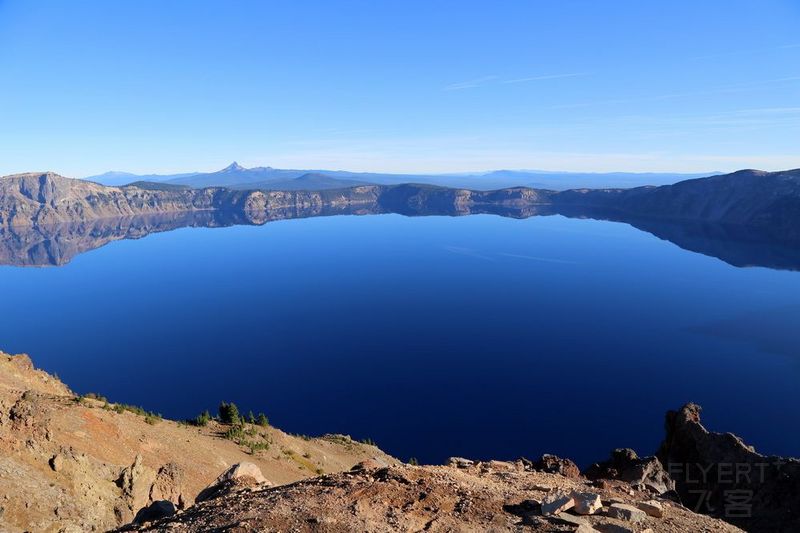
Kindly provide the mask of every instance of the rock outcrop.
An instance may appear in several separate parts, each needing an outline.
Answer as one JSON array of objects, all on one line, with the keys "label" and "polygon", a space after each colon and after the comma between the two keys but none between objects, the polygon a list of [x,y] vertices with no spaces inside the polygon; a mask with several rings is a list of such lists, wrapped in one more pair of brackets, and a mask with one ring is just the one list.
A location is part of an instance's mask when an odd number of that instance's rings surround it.
[{"label": "rock outcrop", "polygon": [[531,463],[533,469],[549,473],[554,473],[562,475],[569,478],[577,479],[581,477],[581,473],[579,468],[572,460],[563,458],[550,454],[543,454],[538,460]]},{"label": "rock outcrop", "polygon": [[666,437],[657,454],[673,479],[682,502],[688,507],[724,518],[750,531],[800,531],[800,460],[760,454],[732,433],[716,433],[708,431],[700,422],[700,406],[688,404],[679,410],[666,413]]},{"label": "rock outcrop", "polygon": [[627,448],[613,450],[610,460],[594,464],[584,472],[587,478],[595,480],[604,479],[616,479],[624,481],[641,490],[646,490],[658,495],[666,495],[674,490],[675,486],[673,481],[658,459],[654,456],[639,458],[635,451]]}]

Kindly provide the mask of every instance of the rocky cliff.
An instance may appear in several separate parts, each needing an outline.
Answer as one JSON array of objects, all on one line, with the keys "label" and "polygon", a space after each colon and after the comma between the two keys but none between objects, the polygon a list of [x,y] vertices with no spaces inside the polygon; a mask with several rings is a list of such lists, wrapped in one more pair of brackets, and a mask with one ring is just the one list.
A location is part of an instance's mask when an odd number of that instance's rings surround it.
[{"label": "rocky cliff", "polygon": [[373,211],[380,210],[412,215],[437,214],[460,214],[483,209],[490,212],[549,205],[554,211],[584,209],[612,213],[617,217],[639,217],[710,222],[765,229],[783,238],[800,239],[800,170],[773,172],[744,170],[730,174],[684,181],[673,185],[627,189],[584,189],[559,192],[521,187],[487,191],[477,191],[415,184],[393,185],[365,185],[343,189],[316,191],[275,191],[257,190],[241,191],[222,188],[191,189],[180,187],[151,186],[145,182],[123,187],[108,187],[85,181],[68,179],[52,173],[16,175],[0,178],[0,227],[86,222],[95,219],[175,212],[213,210],[246,213],[262,213],[279,210],[320,210],[327,207],[370,205]]},{"label": "rocky cliff", "polygon": [[553,196],[554,203],[560,206],[579,206],[610,210],[620,215],[678,220],[703,221],[769,229],[774,235],[797,240],[800,235],[800,169],[779,172],[767,172],[756,170],[743,170],[729,174],[689,180],[666,186],[598,190],[586,189],[566,191]]},{"label": "rocky cliff", "polygon": [[176,187],[147,187],[145,183],[138,186],[108,187],[90,182],[66,178],[53,173],[29,173],[0,178],[0,228],[38,225],[45,226],[69,223],[79,223],[102,219],[182,212],[219,211],[259,214],[265,211],[284,209],[306,210],[331,206],[376,202],[380,187],[357,187],[343,191],[237,191],[221,188],[192,189]]}]

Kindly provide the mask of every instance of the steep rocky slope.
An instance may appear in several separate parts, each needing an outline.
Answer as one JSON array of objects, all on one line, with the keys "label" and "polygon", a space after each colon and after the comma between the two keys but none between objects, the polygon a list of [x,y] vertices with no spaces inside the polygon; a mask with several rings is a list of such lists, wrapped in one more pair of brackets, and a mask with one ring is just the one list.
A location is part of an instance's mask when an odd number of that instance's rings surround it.
[{"label": "steep rocky slope", "polygon": [[743,170],[729,174],[689,180],[659,187],[643,187],[631,189],[616,189],[596,190],[586,189],[566,191],[555,196],[554,201],[557,205],[566,206],[571,205],[607,209],[629,216],[665,218],[679,220],[718,222],[735,225],[768,228],[777,235],[795,239],[800,237],[800,169],[779,172],[767,172],[756,170]]},{"label": "steep rocky slope", "polygon": [[361,187],[340,191],[237,191],[221,188],[191,189],[175,187],[154,187],[140,186],[108,187],[90,182],[66,178],[53,173],[29,173],[0,178],[0,228],[8,227],[86,222],[100,219],[180,212],[217,210],[246,213],[280,209],[300,209],[374,202],[379,191],[373,187]]},{"label": "steep rocky slope", "polygon": [[25,531],[69,533],[113,528],[131,521],[136,513],[153,501],[168,500],[179,508],[192,504],[199,492],[231,465],[245,461],[255,463],[272,483],[286,483],[328,472],[346,470],[360,461],[375,458],[393,464],[394,460],[375,447],[355,442],[344,436],[330,436],[312,439],[291,436],[271,427],[251,427],[253,434],[247,438],[259,443],[255,450],[222,437],[228,427],[212,421],[205,427],[196,427],[145,416],[96,400],[77,397],[57,379],[34,368],[27,356],[10,356],[0,352],[0,531],[11,533]]}]

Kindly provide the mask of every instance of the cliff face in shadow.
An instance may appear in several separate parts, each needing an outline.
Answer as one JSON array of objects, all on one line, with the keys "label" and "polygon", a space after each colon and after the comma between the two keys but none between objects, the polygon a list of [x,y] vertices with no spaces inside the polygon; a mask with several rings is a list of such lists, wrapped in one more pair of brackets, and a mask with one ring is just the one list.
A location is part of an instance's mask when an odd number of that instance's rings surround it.
[{"label": "cliff face in shadow", "polygon": [[758,228],[775,237],[788,240],[800,240],[800,169],[777,172],[767,172],[755,170],[744,170],[725,175],[683,181],[675,184],[658,187],[642,187],[631,189],[573,190],[555,194],[552,198],[554,204],[562,206],[602,209],[630,218],[654,218],[666,220],[697,221]]}]

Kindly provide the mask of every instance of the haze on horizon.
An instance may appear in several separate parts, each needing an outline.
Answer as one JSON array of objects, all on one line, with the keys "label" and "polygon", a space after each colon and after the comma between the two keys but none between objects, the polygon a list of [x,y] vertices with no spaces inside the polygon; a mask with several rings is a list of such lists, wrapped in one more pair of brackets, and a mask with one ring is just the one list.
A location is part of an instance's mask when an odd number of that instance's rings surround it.
[{"label": "haze on horizon", "polygon": [[511,168],[587,172],[722,172],[745,168],[772,170],[800,167],[800,60],[800,4],[788,0],[645,3],[627,0],[602,5],[588,0],[537,2],[332,2],[89,1],[79,2],[0,0],[0,121],[0,175],[49,169],[74,178],[116,170],[147,174],[218,170],[234,160],[246,166],[411,173],[449,173]]}]

